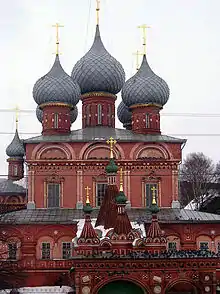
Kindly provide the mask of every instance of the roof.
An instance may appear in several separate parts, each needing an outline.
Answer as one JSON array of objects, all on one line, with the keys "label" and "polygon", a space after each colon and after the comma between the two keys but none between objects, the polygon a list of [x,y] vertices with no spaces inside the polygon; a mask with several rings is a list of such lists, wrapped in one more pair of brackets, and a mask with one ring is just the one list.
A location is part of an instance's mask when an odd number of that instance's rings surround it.
[{"label": "roof", "polygon": [[24,143],[28,143],[51,142],[82,142],[105,141],[111,137],[115,138],[119,142],[158,142],[181,143],[185,143],[186,139],[175,138],[170,136],[157,134],[150,135],[150,134],[145,135],[143,134],[136,134],[130,130],[114,128],[98,126],[99,127],[89,127],[82,129],[77,130],[73,130],[70,134],[66,135],[58,135],[42,136],[42,135],[24,140]]},{"label": "roof", "polygon": [[15,183],[16,182],[9,179],[8,179],[1,182],[0,183],[0,195],[4,195],[11,194],[15,195],[19,194],[26,194],[26,189],[20,185]]},{"label": "roof", "polygon": [[[37,209],[33,210],[29,209],[11,212],[0,215],[0,224],[8,224],[12,223],[21,224],[72,224],[85,217],[82,210],[60,208],[62,209]],[[220,223],[220,215],[213,214],[183,209],[162,208],[158,214],[158,221],[161,223]],[[130,221],[136,221],[139,223],[147,222],[151,223],[151,213],[145,209],[141,208],[132,208],[127,211]],[[91,215],[91,218],[97,218],[98,213],[99,209],[94,209]]]}]

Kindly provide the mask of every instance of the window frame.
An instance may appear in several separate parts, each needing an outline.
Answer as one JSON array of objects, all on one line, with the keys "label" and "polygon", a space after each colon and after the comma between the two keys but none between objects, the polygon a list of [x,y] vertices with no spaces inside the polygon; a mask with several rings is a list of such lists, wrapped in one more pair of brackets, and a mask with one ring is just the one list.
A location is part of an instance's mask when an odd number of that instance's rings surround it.
[{"label": "window frame", "polygon": [[[46,241],[42,242],[41,243],[41,259],[44,260],[51,260],[51,243],[49,242],[44,242]],[[49,258],[45,257],[45,259],[43,255],[44,253],[43,249],[44,250],[45,249],[46,251],[46,256],[49,251]],[[45,248],[42,247],[44,247],[43,244],[49,245],[49,248]]]},{"label": "window frame", "polygon": [[[167,250],[170,251],[176,251],[177,249],[177,242],[173,241],[168,241],[167,246]],[[170,244],[174,245],[175,243],[175,246],[171,246],[171,248],[169,248],[169,246]]]},{"label": "window frame", "polygon": [[[47,208],[60,208],[61,206],[61,183],[53,182],[48,182],[47,185]],[[50,186],[59,187],[58,199],[59,200],[54,200],[53,193],[51,197],[49,195],[49,191],[50,189],[49,188]],[[56,203],[58,201],[58,205],[49,205],[51,200],[52,202],[50,203]]]},{"label": "window frame", "polygon": [[56,130],[59,126],[59,114],[58,113],[54,113],[54,127]]},{"label": "window frame", "polygon": [[[199,250],[209,250],[209,241],[199,241]],[[207,248],[201,248],[201,244],[205,244],[206,243],[207,244]]]},{"label": "window frame", "polygon": [[[8,258],[6,259],[11,260],[17,260],[18,255],[17,255],[18,253],[18,249],[17,242],[13,242],[11,241],[7,243]],[[11,248],[9,247],[12,246]],[[14,249],[13,247],[14,245]]]},{"label": "window frame", "polygon": [[104,191],[102,192],[104,192],[102,197],[104,197],[108,183],[107,185],[107,182],[103,182],[105,181],[101,182],[97,182],[95,183],[96,185],[96,195],[95,193],[96,198],[95,199],[96,207],[100,207],[102,204],[102,202],[101,199],[99,204],[98,190],[99,192],[98,188],[98,185],[104,185],[105,187]]},{"label": "window frame", "polygon": [[98,104],[97,107],[97,123],[98,125],[102,125],[102,104]]},{"label": "window frame", "polygon": [[[72,243],[68,241],[63,241],[62,244],[62,259],[67,260],[72,258],[72,245],[71,247]],[[64,251],[65,249],[65,254],[69,249],[69,257],[67,253],[67,257],[65,259],[64,255]],[[68,248],[64,248],[64,244],[68,244],[71,246]]]},{"label": "window frame", "polygon": [[[153,186],[156,186],[156,201],[158,205],[159,193],[159,183],[157,182],[145,182],[145,207],[146,207],[150,208],[152,203],[153,194],[151,189],[152,189]],[[149,186],[149,191],[147,188],[148,184]],[[148,194],[149,192],[149,196]]]},{"label": "window frame", "polygon": [[149,125],[149,115],[147,112],[145,115],[145,127],[147,128],[151,127]]}]

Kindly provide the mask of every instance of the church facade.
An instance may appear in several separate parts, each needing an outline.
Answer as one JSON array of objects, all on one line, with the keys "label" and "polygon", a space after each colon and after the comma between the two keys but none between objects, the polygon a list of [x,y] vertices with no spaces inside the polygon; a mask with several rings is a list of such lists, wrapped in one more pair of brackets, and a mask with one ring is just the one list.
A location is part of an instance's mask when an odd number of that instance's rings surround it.
[{"label": "church facade", "polygon": [[[33,98],[37,104],[36,115],[42,126],[42,135],[22,141],[17,130],[13,140],[6,150],[9,166],[9,177],[0,186],[0,197],[2,204],[7,202],[16,206],[14,211],[2,213],[0,217],[0,235],[4,243],[1,247],[1,265],[9,261],[18,265],[18,270],[26,274],[21,286],[26,287],[53,286],[58,285],[67,287],[69,292],[84,294],[121,293],[126,287],[126,293],[211,293],[215,293],[220,279],[220,265],[219,261],[220,247],[220,219],[219,215],[181,209],[178,200],[178,170],[181,159],[181,151],[186,141],[161,134],[160,125],[160,111],[168,101],[169,91],[167,83],[153,72],[144,53],[141,66],[135,75],[125,82],[125,74],[122,65],[108,53],[102,42],[98,24],[93,44],[88,52],[75,65],[70,76],[63,70],[58,53],[50,71],[36,82],[33,89]],[[71,131],[71,125],[77,120],[79,98],[82,102],[82,129]],[[115,102],[120,91],[122,99],[117,110],[118,117],[123,125],[122,129],[115,128]],[[20,182],[24,176],[24,158],[28,168],[27,177],[27,186],[22,188]],[[18,202],[25,206],[17,210]],[[7,196],[3,193],[7,186]],[[27,291],[20,289],[21,294]]]}]

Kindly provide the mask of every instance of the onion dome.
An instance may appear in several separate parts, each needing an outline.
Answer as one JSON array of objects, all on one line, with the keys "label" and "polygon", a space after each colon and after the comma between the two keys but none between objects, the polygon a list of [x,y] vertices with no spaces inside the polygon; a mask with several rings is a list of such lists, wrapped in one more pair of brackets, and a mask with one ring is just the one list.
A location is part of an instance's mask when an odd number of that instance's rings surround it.
[{"label": "onion dome", "polygon": [[154,104],[162,106],[166,104],[169,98],[169,88],[166,82],[161,78],[154,73],[147,62],[146,55],[144,55],[142,63],[137,73],[126,82],[122,89],[122,99],[125,104],[129,107],[133,105],[142,104]]},{"label": "onion dome", "polygon": [[9,146],[6,148],[6,152],[7,156],[11,157],[12,158],[23,157],[25,154],[24,145],[23,147],[23,142],[20,140],[17,129],[16,130],[16,131],[13,139]]},{"label": "onion dome", "polygon": [[93,210],[93,208],[91,206],[89,201],[86,201],[86,204],[83,208],[84,213],[86,213],[90,214]]},{"label": "onion dome", "polygon": [[124,70],[122,66],[115,58],[111,56],[105,48],[100,37],[99,27],[97,24],[96,28],[96,32],[93,44],[89,51],[77,62],[72,71],[72,76],[73,80],[77,81],[81,89],[82,94],[90,92],[107,92],[113,94],[117,94],[121,89],[124,83],[125,79],[125,74]]},{"label": "onion dome", "polygon": [[158,213],[160,209],[159,208],[156,202],[157,201],[153,201],[150,208],[151,213],[154,214]]},{"label": "onion dome", "polygon": [[118,106],[117,111],[117,115],[119,120],[123,125],[124,126],[128,125],[132,123],[132,112],[128,109],[130,108],[126,106],[122,100],[121,102]]},{"label": "onion dome", "polygon": [[80,95],[80,89],[77,83],[74,82],[71,78],[63,69],[60,63],[59,56],[60,55],[56,55],[55,61],[50,71],[44,76],[39,79],[35,84],[33,90],[33,95],[35,102],[39,105],[46,103],[50,103],[57,102],[75,105],[78,103]]},{"label": "onion dome", "polygon": [[118,195],[116,197],[116,203],[119,204],[126,204],[127,200],[127,199],[123,191],[120,191]]},{"label": "onion dome", "polygon": [[113,158],[110,158],[110,160],[108,164],[105,169],[107,173],[117,173],[118,169],[118,167],[115,163]]},{"label": "onion dome", "polygon": [[43,119],[43,110],[41,110],[39,106],[37,106],[36,111],[36,115],[39,122],[42,123]]},{"label": "onion dome", "polygon": [[71,124],[76,121],[78,114],[78,109],[76,105],[73,110],[70,111],[70,118]]},{"label": "onion dome", "polygon": [[[73,110],[70,111],[70,119],[71,123],[75,122],[77,118],[78,114],[78,109],[76,105]],[[37,106],[36,111],[36,115],[39,122],[42,123],[43,119],[43,110],[41,110],[39,106]]]}]

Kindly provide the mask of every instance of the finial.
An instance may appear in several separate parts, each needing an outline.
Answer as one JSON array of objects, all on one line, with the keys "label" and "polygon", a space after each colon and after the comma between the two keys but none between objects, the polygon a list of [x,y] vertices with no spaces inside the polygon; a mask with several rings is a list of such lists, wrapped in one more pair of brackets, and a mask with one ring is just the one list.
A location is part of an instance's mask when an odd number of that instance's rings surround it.
[{"label": "finial", "polygon": [[136,69],[138,72],[139,68],[139,56],[142,56],[144,54],[142,53],[138,50],[134,53],[132,54],[136,56]]},{"label": "finial", "polygon": [[120,168],[120,187],[119,191],[122,192],[123,192],[123,170],[124,169]]},{"label": "finial", "polygon": [[16,130],[18,130],[18,122],[19,108],[17,104],[14,110],[15,110],[15,118],[16,126]]},{"label": "finial", "polygon": [[91,190],[91,187],[90,189],[87,185],[87,187],[85,187],[86,193],[86,204],[90,204],[89,194],[89,190]]},{"label": "finial", "polygon": [[118,142],[111,137],[110,138],[110,139],[105,142],[110,145],[110,158],[113,159],[113,149],[114,145]]},{"label": "finial", "polygon": [[51,27],[55,27],[56,29],[56,55],[59,55],[60,54],[59,49],[59,28],[63,27],[65,26],[58,24],[60,23],[57,23]]},{"label": "finial", "polygon": [[99,18],[100,4],[100,0],[96,0],[96,24],[99,25]]},{"label": "finial", "polygon": [[148,26],[145,24],[139,26],[137,27],[143,30],[143,50],[145,56],[146,54],[146,39],[147,29],[151,27],[149,26]]},{"label": "finial", "polygon": [[157,204],[156,199],[156,192],[157,190],[155,186],[154,186],[151,188],[152,192],[152,204],[155,205]]}]

